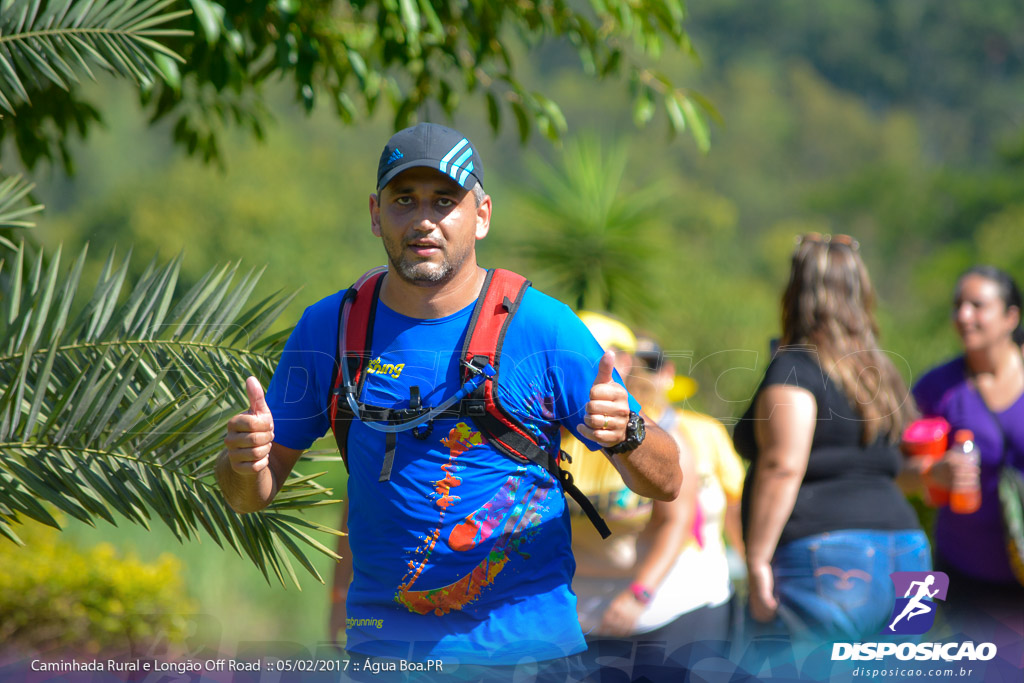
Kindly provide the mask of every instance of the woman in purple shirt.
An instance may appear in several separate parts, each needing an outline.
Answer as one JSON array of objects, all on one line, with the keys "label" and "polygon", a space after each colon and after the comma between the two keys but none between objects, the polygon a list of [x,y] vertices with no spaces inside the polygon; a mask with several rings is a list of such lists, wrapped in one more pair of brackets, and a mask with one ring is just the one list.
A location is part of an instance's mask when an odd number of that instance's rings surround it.
[{"label": "woman in purple shirt", "polygon": [[[938,511],[935,532],[936,567],[951,575],[948,602],[952,608],[970,606],[972,611],[1005,612],[1024,622],[1024,588],[1014,579],[1006,549],[997,492],[998,471],[1003,461],[1024,470],[1024,361],[1021,346],[1024,341],[1024,329],[1021,325],[1021,295],[1018,286],[1008,274],[991,266],[974,266],[960,277],[954,292],[953,322],[962,342],[964,354],[927,372],[912,389],[923,415],[944,417],[954,429],[972,429],[980,460],[981,507],[971,514],[956,514],[947,505]],[[962,454],[948,453],[922,476],[931,484],[948,490],[955,478],[972,476],[974,467]]]}]

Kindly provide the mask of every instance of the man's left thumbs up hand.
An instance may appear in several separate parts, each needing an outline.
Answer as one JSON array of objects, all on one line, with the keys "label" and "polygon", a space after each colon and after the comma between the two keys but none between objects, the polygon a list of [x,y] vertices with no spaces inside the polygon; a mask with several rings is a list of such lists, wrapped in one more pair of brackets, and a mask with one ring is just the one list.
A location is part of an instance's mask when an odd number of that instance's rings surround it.
[{"label": "man's left thumbs up hand", "polygon": [[629,418],[630,409],[627,390],[613,379],[615,353],[608,350],[601,359],[598,367],[598,371],[590,392],[590,399],[586,406],[583,424],[579,427],[580,434],[598,443],[604,448],[620,444],[626,437],[626,429]]}]

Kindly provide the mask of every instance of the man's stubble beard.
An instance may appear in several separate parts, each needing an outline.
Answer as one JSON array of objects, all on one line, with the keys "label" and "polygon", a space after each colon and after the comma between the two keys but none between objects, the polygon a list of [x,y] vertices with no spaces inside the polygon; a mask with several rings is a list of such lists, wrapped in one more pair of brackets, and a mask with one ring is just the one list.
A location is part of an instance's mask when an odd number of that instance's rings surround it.
[{"label": "man's stubble beard", "polygon": [[431,286],[445,283],[451,280],[457,270],[465,261],[468,255],[464,254],[455,264],[451,261],[447,243],[441,247],[442,259],[440,263],[407,260],[401,256],[404,251],[404,245],[399,247],[397,257],[393,249],[386,247],[388,259],[394,270],[402,279],[411,284],[422,286]]},{"label": "man's stubble beard", "polygon": [[389,261],[398,275],[404,280],[412,284],[421,285],[430,285],[441,284],[451,279],[452,269],[446,256],[440,264],[425,262],[412,263],[406,260],[397,261],[389,255]]}]

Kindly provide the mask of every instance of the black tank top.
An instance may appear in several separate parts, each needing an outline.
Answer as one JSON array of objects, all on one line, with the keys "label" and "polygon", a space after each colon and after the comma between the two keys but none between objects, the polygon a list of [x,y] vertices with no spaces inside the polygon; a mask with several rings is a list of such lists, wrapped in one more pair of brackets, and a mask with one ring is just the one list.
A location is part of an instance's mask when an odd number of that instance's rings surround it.
[{"label": "black tank top", "polygon": [[851,407],[844,393],[821,368],[814,352],[801,349],[786,349],[779,353],[770,364],[752,402],[734,428],[734,442],[737,452],[752,463],[747,473],[742,497],[741,512],[745,537],[749,526],[750,494],[759,454],[754,429],[754,412],[757,399],[764,387],[780,384],[801,387],[813,395],[817,408],[817,419],[806,472],[800,486],[793,510],[781,534],[779,545],[808,536],[836,530],[903,530],[920,528],[917,516],[893,480],[902,467],[902,457],[897,447],[888,443],[886,434],[870,445],[862,445],[862,419]]}]

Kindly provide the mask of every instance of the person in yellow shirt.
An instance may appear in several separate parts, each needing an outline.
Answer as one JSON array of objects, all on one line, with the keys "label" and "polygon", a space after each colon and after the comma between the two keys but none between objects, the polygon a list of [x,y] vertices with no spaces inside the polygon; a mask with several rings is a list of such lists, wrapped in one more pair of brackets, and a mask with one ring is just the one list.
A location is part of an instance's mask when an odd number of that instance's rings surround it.
[{"label": "person in yellow shirt", "polygon": [[[593,502],[612,530],[611,538],[603,541],[578,508],[573,513],[573,549],[577,567],[573,583],[581,625],[588,641],[612,638],[665,644],[665,648],[638,648],[634,667],[661,666],[678,647],[694,641],[724,641],[729,638],[731,586],[723,532],[741,549],[738,508],[744,472],[724,425],[706,415],[675,408],[668,399],[673,386],[677,401],[697,387],[690,378],[676,378],[674,366],[652,339],[637,339],[627,326],[603,314],[583,312],[579,315],[604,348],[616,351],[617,368],[648,415],[689,448],[682,451],[693,455],[682,458],[683,488],[677,500],[665,503],[641,498],[615,481],[615,469],[602,458],[573,457],[568,467],[577,485]],[[582,456],[582,443],[563,440],[563,448],[572,456]]]}]

